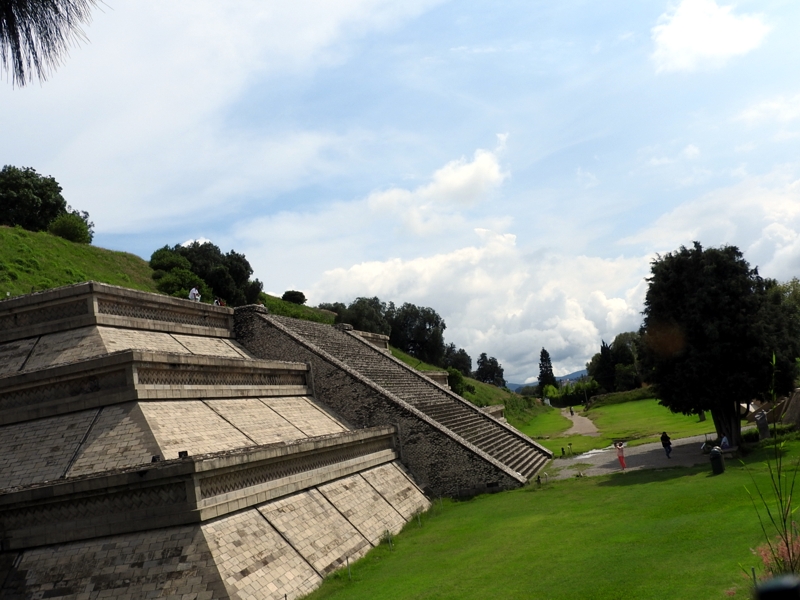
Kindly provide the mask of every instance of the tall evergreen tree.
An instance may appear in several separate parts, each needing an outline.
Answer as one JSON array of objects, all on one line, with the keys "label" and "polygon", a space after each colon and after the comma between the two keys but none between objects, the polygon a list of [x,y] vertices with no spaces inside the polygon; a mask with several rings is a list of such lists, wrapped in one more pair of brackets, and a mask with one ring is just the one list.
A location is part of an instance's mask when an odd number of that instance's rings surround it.
[{"label": "tall evergreen tree", "polygon": [[544,348],[542,348],[540,353],[539,370],[538,382],[540,391],[544,389],[546,385],[551,385],[558,388],[558,383],[554,375],[550,356],[548,351]]}]

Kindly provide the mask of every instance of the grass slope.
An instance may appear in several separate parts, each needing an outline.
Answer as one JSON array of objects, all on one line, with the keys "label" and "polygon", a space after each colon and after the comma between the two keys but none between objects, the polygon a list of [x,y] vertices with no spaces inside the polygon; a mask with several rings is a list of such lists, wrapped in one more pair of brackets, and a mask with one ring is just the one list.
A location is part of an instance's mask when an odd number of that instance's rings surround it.
[{"label": "grass slope", "polygon": [[271,313],[276,315],[283,316],[329,324],[334,324],[335,314],[322,310],[285,301],[277,297],[269,295],[265,293],[261,293],[260,300]]},{"label": "grass slope", "polygon": [[0,226],[0,299],[52,288],[91,280],[155,293],[155,283],[151,277],[152,271],[146,261],[132,254],[108,250],[84,244],[76,244],[44,232],[32,232],[21,229]]},{"label": "grass slope", "polygon": [[513,425],[558,455],[561,447],[567,447],[571,442],[573,452],[578,453],[593,449],[606,447],[616,440],[627,440],[631,446],[657,441],[664,430],[674,439],[714,432],[713,423],[709,421],[701,422],[697,416],[688,416],[672,413],[653,399],[648,399],[609,405],[593,408],[587,413],[578,413],[590,417],[601,434],[597,437],[575,435],[562,437],[563,433],[571,427],[571,421],[561,416],[559,409],[549,408],[542,413],[531,418],[513,421]]},{"label": "grass slope", "polygon": [[[595,600],[691,598],[749,598],[749,582],[739,567],[761,566],[749,549],[763,542],[759,525],[744,486],[752,487],[749,477],[742,466],[729,461],[726,474],[711,477],[709,467],[677,468],[559,481],[538,489],[534,486],[462,502],[446,501],[423,516],[421,529],[413,520],[394,541],[394,552],[383,544],[352,566],[353,580],[349,581],[346,568],[329,577],[320,589],[308,596],[309,600],[483,600],[487,598],[569,600],[586,597]],[[761,484],[766,485],[764,451],[748,457],[749,466]],[[790,457],[797,457],[800,444],[792,441]]]}]

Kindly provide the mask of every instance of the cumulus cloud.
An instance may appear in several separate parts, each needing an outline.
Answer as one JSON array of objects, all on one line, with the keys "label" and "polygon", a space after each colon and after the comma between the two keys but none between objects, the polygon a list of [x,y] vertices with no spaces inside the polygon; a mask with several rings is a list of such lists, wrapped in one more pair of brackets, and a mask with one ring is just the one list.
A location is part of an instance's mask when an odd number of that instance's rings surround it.
[{"label": "cumulus cloud", "polygon": [[506,369],[507,378],[520,381],[537,371],[540,347],[548,349],[561,375],[580,369],[597,350],[601,337],[610,340],[619,332],[637,329],[640,323],[641,284],[648,268],[647,257],[606,259],[584,256],[573,257],[557,253],[527,254],[518,248],[515,235],[477,229],[477,243],[448,252],[416,258],[366,262],[327,271],[310,292],[316,298],[351,299],[361,295],[374,295],[399,302],[408,301],[436,308],[448,324],[446,339],[466,349],[474,357],[484,352],[497,357]]},{"label": "cumulus cloud", "polygon": [[759,46],[770,29],[761,15],[747,14],[735,15],[732,6],[720,6],[713,0],[682,0],[677,6],[670,9],[659,17],[658,23],[651,31],[655,48],[652,55],[657,71],[692,71],[702,68],[722,66],[732,57],[746,54]]},{"label": "cumulus cloud", "polygon": [[345,0],[338,2],[303,0],[287,3],[246,0],[230,5],[210,0],[118,0],[108,10],[96,11],[88,35],[91,41],[76,50],[45,86],[20,89],[0,88],[0,153],[59,174],[59,182],[89,211],[102,231],[133,233],[180,214],[185,222],[205,218],[212,206],[218,215],[235,208],[240,197],[267,189],[276,195],[331,169],[337,153],[331,150],[354,141],[349,135],[275,127],[259,132],[238,122],[235,107],[252,87],[281,76],[301,77],[346,60],[355,42],[369,33],[392,28],[420,14],[440,0]]},{"label": "cumulus cloud", "polygon": [[502,170],[495,153],[478,149],[472,160],[468,161],[464,158],[450,162],[433,174],[430,182],[412,190],[396,187],[387,190],[372,193],[367,200],[368,207],[374,212],[393,215],[407,226],[408,230],[417,235],[429,234],[439,231],[446,219],[456,210],[462,207],[471,207],[488,198],[489,194],[502,183],[507,176]]},{"label": "cumulus cloud", "polygon": [[800,265],[800,179],[797,179],[796,168],[785,167],[765,176],[757,177],[746,177],[738,184],[716,190],[696,199],[686,202],[657,219],[654,224],[635,234],[622,240],[621,244],[638,244],[654,252],[670,251],[698,240],[706,246],[737,245],[751,264],[759,266],[761,274],[783,280],[796,276]]}]

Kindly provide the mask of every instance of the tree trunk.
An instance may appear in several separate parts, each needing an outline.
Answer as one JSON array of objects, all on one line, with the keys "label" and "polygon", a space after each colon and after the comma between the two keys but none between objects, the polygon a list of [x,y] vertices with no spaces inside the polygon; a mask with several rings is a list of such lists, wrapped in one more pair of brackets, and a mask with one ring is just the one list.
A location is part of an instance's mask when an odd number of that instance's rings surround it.
[{"label": "tree trunk", "polygon": [[727,437],[731,446],[738,446],[741,441],[741,420],[739,416],[739,406],[737,402],[727,402],[722,405],[711,410],[712,417],[716,431],[720,439],[724,436]]}]

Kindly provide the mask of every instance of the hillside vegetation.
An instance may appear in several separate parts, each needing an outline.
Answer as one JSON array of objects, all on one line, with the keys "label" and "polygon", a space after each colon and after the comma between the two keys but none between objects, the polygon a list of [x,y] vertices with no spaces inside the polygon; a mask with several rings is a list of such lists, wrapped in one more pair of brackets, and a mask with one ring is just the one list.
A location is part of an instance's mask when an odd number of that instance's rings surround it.
[{"label": "hillside vegetation", "polygon": [[0,298],[4,298],[91,280],[155,293],[155,283],[151,277],[152,271],[147,262],[133,254],[103,249],[86,244],[77,244],[44,232],[31,232],[18,227],[13,228],[0,226]]},{"label": "hillside vegetation", "polygon": [[328,311],[289,302],[262,292],[259,299],[272,314],[306,320],[329,324],[333,324],[335,319],[335,314]]}]

